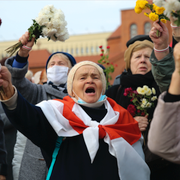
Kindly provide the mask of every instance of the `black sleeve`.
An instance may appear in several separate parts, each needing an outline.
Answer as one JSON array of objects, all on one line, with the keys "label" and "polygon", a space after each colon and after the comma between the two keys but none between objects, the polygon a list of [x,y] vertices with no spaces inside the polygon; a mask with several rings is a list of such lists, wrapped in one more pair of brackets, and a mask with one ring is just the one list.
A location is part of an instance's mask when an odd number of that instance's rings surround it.
[{"label": "black sleeve", "polygon": [[180,101],[180,95],[173,95],[167,92],[164,98],[164,101],[167,102],[175,102]]},{"label": "black sleeve", "polygon": [[6,106],[2,103],[2,105],[7,116],[11,122],[16,128],[36,145],[43,149],[47,153],[51,155],[55,147],[55,143],[57,138],[57,135],[52,127],[49,123],[42,111],[41,108],[31,104],[25,100],[19,92],[18,91],[17,107],[13,110],[8,110]]},{"label": "black sleeve", "polygon": [[172,35],[172,48],[174,48],[174,46],[178,43],[174,38]]},{"label": "black sleeve", "polygon": [[118,89],[120,85],[115,85],[113,86],[112,86],[108,89],[107,90],[105,94],[107,95],[105,96],[112,98],[114,100],[115,100],[116,94]]},{"label": "black sleeve", "polygon": [[6,158],[7,160],[7,155],[5,147],[5,139],[4,135],[3,128],[4,125],[2,120],[0,116],[0,175],[6,176],[7,174],[7,165]]},{"label": "black sleeve", "polygon": [[26,63],[28,59],[29,55],[26,57],[22,57],[18,55],[18,52],[16,55],[16,61],[20,63]]}]

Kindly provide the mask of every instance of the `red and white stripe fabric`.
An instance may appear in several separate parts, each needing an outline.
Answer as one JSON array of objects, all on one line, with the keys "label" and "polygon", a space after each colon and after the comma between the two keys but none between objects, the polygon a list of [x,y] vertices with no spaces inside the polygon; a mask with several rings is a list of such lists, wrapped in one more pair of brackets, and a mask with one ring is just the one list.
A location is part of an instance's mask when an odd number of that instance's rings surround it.
[{"label": "red and white stripe fabric", "polygon": [[123,180],[146,180],[150,179],[150,172],[148,167],[144,160],[144,154],[142,148],[143,139],[139,130],[137,121],[135,121],[131,115],[123,108],[116,103],[112,99],[108,98],[105,102],[105,106],[108,112],[104,118],[99,123],[87,115],[85,111],[68,96],[67,96],[62,100],[54,100],[44,101],[38,104],[38,105],[42,110],[49,122],[56,132],[58,136],[67,137],[77,136],[79,134],[83,134],[84,140],[91,159],[92,164],[95,157],[99,147],[99,138],[104,138],[104,140],[109,146],[109,152],[117,158],[120,179]]}]

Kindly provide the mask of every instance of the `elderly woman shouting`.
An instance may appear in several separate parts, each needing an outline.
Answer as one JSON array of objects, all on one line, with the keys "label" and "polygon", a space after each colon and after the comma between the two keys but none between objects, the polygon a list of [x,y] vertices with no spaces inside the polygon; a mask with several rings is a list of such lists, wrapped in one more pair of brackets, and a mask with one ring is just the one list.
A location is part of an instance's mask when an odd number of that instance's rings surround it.
[{"label": "elderly woman shouting", "polygon": [[[95,63],[89,61],[85,61],[77,64],[70,70],[67,82],[67,88],[69,96],[64,97],[63,100],[57,99],[44,101],[35,106],[26,101],[11,83],[11,77],[6,67],[2,67],[0,78],[0,86],[3,86],[7,97],[2,104],[7,115],[15,127],[47,153],[50,157],[56,153],[57,157],[52,162],[47,179],[55,180],[59,179],[66,180],[72,179],[85,180],[98,180],[100,179],[107,180],[111,179],[116,180],[125,180],[129,179],[138,180],[147,180],[150,176],[150,171],[144,160],[144,156],[142,148],[142,137],[137,123],[127,111],[112,100],[104,95],[106,87],[105,77],[102,69]],[[55,148],[56,142],[58,137],[63,137],[63,141],[59,143],[61,149]]]}]

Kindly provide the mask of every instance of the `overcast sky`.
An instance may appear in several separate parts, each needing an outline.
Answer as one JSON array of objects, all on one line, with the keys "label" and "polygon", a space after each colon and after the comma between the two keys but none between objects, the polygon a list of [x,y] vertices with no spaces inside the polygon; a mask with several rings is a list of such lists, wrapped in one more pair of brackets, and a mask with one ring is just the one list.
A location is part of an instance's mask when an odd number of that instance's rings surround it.
[{"label": "overcast sky", "polygon": [[70,35],[83,34],[89,33],[104,32],[114,31],[121,24],[120,11],[124,9],[131,9],[135,7],[136,0],[100,0],[102,1],[92,0],[91,1],[85,0],[78,1],[74,0],[70,1],[71,0],[61,1],[60,0],[54,1],[29,1],[25,0],[17,1],[13,0],[9,1],[10,0],[2,1],[0,0],[0,17],[2,20],[2,24],[0,27],[0,41],[7,41],[18,40],[21,35],[25,33],[32,24],[32,19],[35,19],[38,15],[39,11],[46,5],[54,5],[55,9],[60,9],[64,12],[65,16],[65,20],[67,21],[67,27]]}]

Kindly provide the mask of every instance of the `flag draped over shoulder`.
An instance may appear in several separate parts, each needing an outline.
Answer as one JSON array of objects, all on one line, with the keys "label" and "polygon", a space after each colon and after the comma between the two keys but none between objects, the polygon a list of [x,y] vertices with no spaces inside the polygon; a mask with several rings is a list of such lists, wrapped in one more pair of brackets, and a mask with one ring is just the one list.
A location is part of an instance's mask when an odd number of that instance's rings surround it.
[{"label": "flag draped over shoulder", "polygon": [[[142,144],[143,140],[140,131],[138,127],[138,123],[133,118],[124,108],[120,106],[113,100],[109,98],[105,101],[105,108],[107,109],[107,113],[103,119],[99,122],[92,120],[80,106],[74,102],[74,100],[68,96],[67,96],[60,100],[54,100],[44,101],[38,104],[41,108],[47,119],[58,135],[64,137],[72,137],[77,135],[82,134],[88,151],[91,159],[92,164],[99,148],[99,138],[104,138],[104,140],[109,146],[109,153],[116,157],[119,171],[119,175],[121,180],[131,179],[136,180],[147,180],[150,176],[150,172],[148,167],[144,161],[144,154],[142,148]],[[131,173],[128,171],[131,170]]]}]

